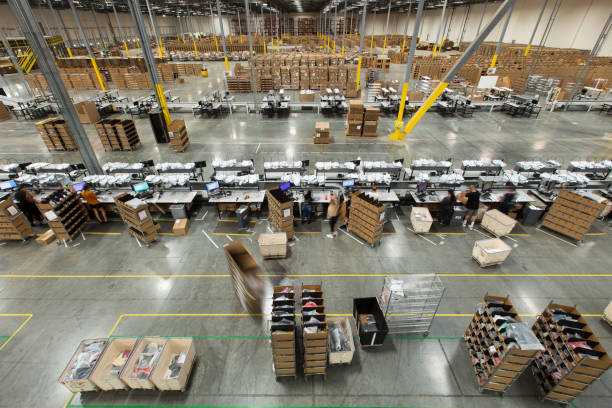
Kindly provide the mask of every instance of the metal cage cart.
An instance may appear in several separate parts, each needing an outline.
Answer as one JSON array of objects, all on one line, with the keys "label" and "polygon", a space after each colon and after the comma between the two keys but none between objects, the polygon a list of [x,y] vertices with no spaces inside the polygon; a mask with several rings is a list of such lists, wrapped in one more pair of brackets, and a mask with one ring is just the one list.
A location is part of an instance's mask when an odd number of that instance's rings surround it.
[{"label": "metal cage cart", "polygon": [[429,274],[425,275],[408,275],[385,277],[381,294],[379,298],[379,303],[386,319],[390,334],[419,334],[427,336],[445,290],[437,274]]}]

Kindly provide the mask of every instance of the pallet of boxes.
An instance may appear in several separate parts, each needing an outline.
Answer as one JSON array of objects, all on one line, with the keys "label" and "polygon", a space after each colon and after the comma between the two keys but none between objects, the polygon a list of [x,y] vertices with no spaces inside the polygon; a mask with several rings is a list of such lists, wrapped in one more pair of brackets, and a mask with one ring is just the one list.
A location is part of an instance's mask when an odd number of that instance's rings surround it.
[{"label": "pallet of boxes", "polygon": [[101,120],[96,123],[96,130],[105,151],[116,151],[120,150],[125,151],[131,151],[136,149],[140,144],[140,139],[133,120],[124,120],[115,119],[111,120]]},{"label": "pallet of boxes", "polygon": [[371,197],[360,191],[356,191],[351,197],[348,229],[367,242],[372,246],[380,242],[382,236],[382,232],[385,220],[387,206],[376,199]]},{"label": "pallet of boxes", "polygon": [[128,193],[122,193],[114,197],[115,204],[125,224],[129,227],[128,232],[136,238],[140,246],[140,242],[149,245],[157,239],[159,226],[153,222],[153,219],[149,211],[147,203]]},{"label": "pallet of boxes", "polygon": [[0,240],[25,240],[33,235],[31,225],[27,218],[25,216],[19,209],[12,199],[9,194],[4,194],[0,196]]},{"label": "pallet of boxes", "polygon": [[315,127],[315,131],[313,139],[314,144],[330,144],[330,127],[329,122],[316,122]]},{"label": "pallet of boxes", "polygon": [[365,109],[363,118],[362,135],[364,137],[377,137],[378,135],[377,130],[379,114],[379,108],[369,108],[371,107]]},{"label": "pallet of boxes", "polygon": [[350,100],[349,103],[349,108],[347,112],[347,119],[346,126],[345,135],[349,137],[361,137],[362,133],[363,120],[364,112],[364,106],[362,100]]},{"label": "pallet of boxes", "polygon": [[274,226],[278,232],[285,232],[287,236],[287,239],[292,239],[294,236],[293,200],[283,191],[282,192],[278,186],[267,190],[267,194],[269,210],[269,220]]},{"label": "pallet of boxes", "polygon": [[173,120],[168,127],[168,134],[170,139],[170,143],[174,151],[184,152],[189,144],[189,138],[186,129],[184,120]]},{"label": "pallet of boxes", "polygon": [[74,240],[84,228],[89,218],[88,212],[79,195],[72,187],[62,187],[41,197],[39,202],[35,203],[45,218],[54,235],[57,240]]},{"label": "pallet of boxes", "polygon": [[77,151],[78,148],[74,139],[65,121],[58,118],[51,118],[46,120],[35,123],[48,150],[65,151]]}]

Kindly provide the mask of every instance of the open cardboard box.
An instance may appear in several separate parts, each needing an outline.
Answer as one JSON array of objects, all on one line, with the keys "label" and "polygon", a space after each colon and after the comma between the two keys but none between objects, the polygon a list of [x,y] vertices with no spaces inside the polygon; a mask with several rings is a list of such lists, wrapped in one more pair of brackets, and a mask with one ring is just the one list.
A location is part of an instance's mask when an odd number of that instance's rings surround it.
[{"label": "open cardboard box", "polygon": [[[104,391],[119,390],[123,390],[127,389],[127,385],[119,378],[125,368],[138,339],[137,337],[128,337],[124,338],[115,338],[110,341],[101,356],[95,368],[92,372],[90,376],[91,381],[99,388]],[[113,362],[126,351],[129,352],[128,357],[122,367],[119,371],[117,376],[110,376],[110,372],[113,367]]]},{"label": "open cardboard box", "polygon": [[[147,389],[151,390],[155,389],[155,384],[150,380],[151,375],[160,359],[167,341],[165,338],[155,337],[144,337],[139,339],[132,352],[119,378],[132,389]],[[149,343],[157,343],[158,347],[160,350],[155,361],[151,364],[151,368],[148,374],[145,378],[139,378],[135,375],[134,370],[140,356]]]},{"label": "open cardboard box", "polygon": [[[192,338],[169,338],[161,354],[156,366],[153,370],[150,377],[151,380],[159,390],[166,391],[171,390],[180,391],[184,391],[195,360],[196,354],[195,346]],[[182,353],[186,354],[183,366],[176,378],[167,378],[169,373],[169,367],[174,356]]]}]

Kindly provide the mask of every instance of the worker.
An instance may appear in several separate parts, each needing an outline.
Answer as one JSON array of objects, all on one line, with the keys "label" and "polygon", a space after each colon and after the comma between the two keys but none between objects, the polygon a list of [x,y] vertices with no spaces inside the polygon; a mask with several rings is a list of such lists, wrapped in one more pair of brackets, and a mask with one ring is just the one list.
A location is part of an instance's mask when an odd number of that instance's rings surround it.
[{"label": "worker", "polygon": [[102,203],[98,199],[97,195],[92,191],[90,189],[89,185],[86,183],[81,194],[82,197],[86,202],[89,208],[93,211],[95,216],[99,223],[104,223],[108,222],[106,213]]},{"label": "worker", "polygon": [[349,215],[349,211],[350,197],[346,199],[345,199],[343,194],[338,214],[338,219],[344,224],[339,228],[343,228],[346,229],[348,225]]},{"label": "worker", "polygon": [[34,196],[28,191],[25,185],[20,185],[17,191],[14,196],[14,198],[20,211],[24,214],[31,224],[36,225],[39,223],[43,224],[43,219],[39,210],[35,202]]},{"label": "worker", "polygon": [[515,205],[516,201],[516,192],[515,188],[510,188],[510,191],[501,196],[500,195],[501,203],[501,212],[507,215],[508,215],[511,208]]},{"label": "worker", "polygon": [[447,192],[447,196],[442,199],[439,204],[441,217],[440,217],[442,225],[450,225],[451,219],[454,212],[454,206],[456,202],[456,198],[453,190],[449,189]]},{"label": "worker", "polygon": [[478,211],[480,204],[480,192],[477,191],[475,185],[471,184],[468,191],[463,192],[462,195],[466,201],[464,204],[467,210],[465,218],[463,222],[463,227],[466,227],[467,223],[471,218],[471,222],[468,229],[472,230],[474,226],[477,216]]},{"label": "worker", "polygon": [[328,206],[327,217],[330,223],[330,234],[326,234],[328,238],[334,238],[337,234],[336,226],[338,218],[339,207],[339,203],[337,197],[331,192],[330,198],[330,202]]},{"label": "worker", "polygon": [[305,195],[304,197],[304,201],[302,205],[302,217],[301,221],[303,225],[307,220],[308,224],[312,223],[311,222],[312,214],[312,194],[310,190],[308,190]]}]

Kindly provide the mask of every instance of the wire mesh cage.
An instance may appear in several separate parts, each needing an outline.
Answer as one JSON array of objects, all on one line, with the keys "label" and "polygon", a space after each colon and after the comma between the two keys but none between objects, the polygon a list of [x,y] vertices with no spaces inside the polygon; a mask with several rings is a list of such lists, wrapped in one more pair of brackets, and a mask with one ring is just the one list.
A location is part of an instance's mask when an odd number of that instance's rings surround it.
[{"label": "wire mesh cage", "polygon": [[383,287],[379,299],[379,303],[386,319],[390,334],[407,334],[427,336],[445,289],[436,273],[426,275],[413,275],[389,276],[385,277]]}]

